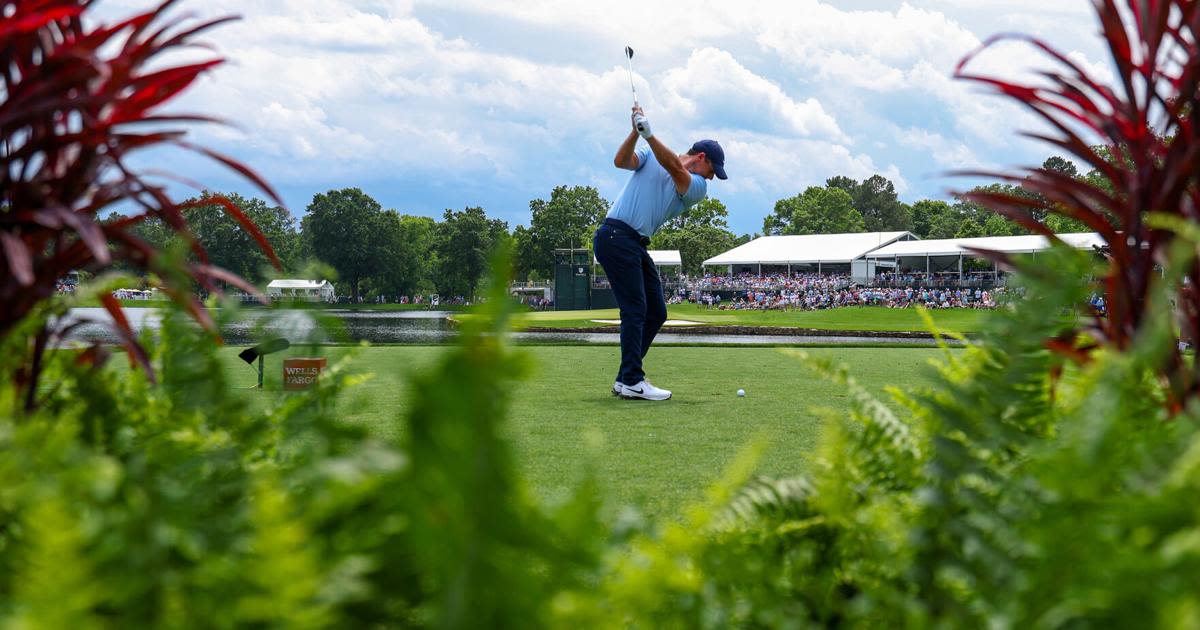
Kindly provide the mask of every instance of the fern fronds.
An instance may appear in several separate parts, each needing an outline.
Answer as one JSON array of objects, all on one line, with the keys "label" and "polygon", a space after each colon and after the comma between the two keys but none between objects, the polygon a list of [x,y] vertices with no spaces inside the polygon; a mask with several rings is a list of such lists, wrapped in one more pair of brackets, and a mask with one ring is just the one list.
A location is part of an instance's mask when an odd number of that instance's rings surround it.
[{"label": "fern fronds", "polygon": [[765,522],[777,524],[795,523],[812,516],[813,509],[808,503],[815,491],[810,480],[803,477],[773,478],[759,475],[743,486],[720,513],[714,518],[713,525],[717,531],[755,527]]},{"label": "fern fronds", "polygon": [[849,418],[859,423],[864,428],[853,441],[857,463],[870,473],[874,481],[887,486],[909,487],[918,476],[923,454],[920,437],[912,425],[901,420],[894,411],[858,383],[849,373],[846,367],[823,357],[814,357],[803,351],[785,348],[784,353],[797,358],[820,376],[845,388],[849,394]]}]

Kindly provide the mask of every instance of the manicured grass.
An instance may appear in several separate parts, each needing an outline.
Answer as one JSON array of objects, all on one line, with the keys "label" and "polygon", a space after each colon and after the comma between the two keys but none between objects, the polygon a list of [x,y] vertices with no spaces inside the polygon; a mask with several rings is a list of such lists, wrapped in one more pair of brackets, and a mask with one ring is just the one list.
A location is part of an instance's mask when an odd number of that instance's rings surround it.
[{"label": "manicured grass", "polygon": [[[508,428],[520,465],[534,492],[552,501],[565,495],[581,477],[590,459],[609,497],[619,504],[639,504],[649,515],[662,516],[699,497],[750,440],[761,437],[769,444],[760,468],[765,474],[786,475],[805,471],[822,425],[815,408],[845,409],[846,391],[817,377],[794,358],[774,348],[664,347],[653,349],[645,362],[652,381],[675,392],[674,399],[664,402],[622,401],[609,393],[619,361],[619,349],[614,346],[541,346],[521,348],[530,360],[531,376],[515,385]],[[403,430],[402,419],[410,407],[410,379],[431,369],[446,347],[394,346],[366,348],[355,360],[354,370],[373,373],[374,378],[345,394],[340,412],[347,421],[363,423],[379,436],[394,436]],[[855,348],[815,348],[807,352],[845,362],[859,382],[880,395],[887,384],[908,387],[931,383],[929,360],[942,356],[937,349]],[[252,405],[265,406],[288,394],[280,391],[281,356],[268,357],[266,390],[237,389]],[[255,373],[235,357],[240,348],[222,349],[233,385],[253,385]],[[322,347],[332,361],[350,351],[346,348]],[[746,398],[736,397],[738,387],[747,390]],[[597,452],[588,442],[602,444]]]},{"label": "manicured grass", "polygon": [[[724,311],[686,304],[668,306],[668,318],[701,322],[714,325],[792,327],[827,330],[902,331],[926,331],[925,325],[915,308],[893,309],[882,307],[851,307],[817,311],[762,311],[758,310]],[[593,320],[619,320],[619,312],[615,309],[582,311],[544,311],[518,314],[514,320],[518,327],[553,327],[574,328],[602,326]],[[929,310],[939,328],[955,332],[970,333],[980,331],[989,311],[966,309]]]}]

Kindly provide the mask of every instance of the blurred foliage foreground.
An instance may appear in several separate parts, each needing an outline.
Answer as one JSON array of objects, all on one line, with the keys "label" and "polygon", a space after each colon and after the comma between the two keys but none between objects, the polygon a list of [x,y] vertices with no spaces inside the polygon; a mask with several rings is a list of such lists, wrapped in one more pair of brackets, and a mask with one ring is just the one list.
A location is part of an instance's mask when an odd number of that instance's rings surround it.
[{"label": "blurred foliage foreground", "polygon": [[[601,479],[588,479],[566,500],[549,507],[530,497],[503,434],[511,383],[524,372],[522,354],[506,345],[505,276],[494,277],[490,314],[465,324],[461,344],[413,385],[414,407],[386,442],[332,416],[336,397],[353,394],[354,378],[336,364],[313,390],[283,397],[267,414],[250,413],[221,379],[216,356],[212,322],[189,292],[239,278],[207,264],[171,267],[128,230],[152,214],[186,234],[186,223],[162,190],[120,169],[125,151],[178,139],[174,134],[128,135],[121,125],[156,120],[153,109],[217,61],[143,74],[127,70],[188,38],[145,27],[153,12],[128,21],[134,33],[109,72],[91,54],[123,27],[90,32],[79,17],[90,1],[1,2],[0,32],[21,71],[5,73],[0,135],[8,139],[0,194],[0,290],[0,538],[0,626],[16,628],[161,627],[719,628],[736,627],[1200,627],[1200,438],[1200,373],[1177,339],[1200,339],[1199,230],[1200,210],[1200,4],[1192,0],[1095,2],[1120,81],[1120,93],[1098,85],[1068,58],[1034,42],[1067,69],[1040,74],[1052,87],[1025,87],[974,75],[960,64],[956,76],[989,85],[1053,123],[1061,138],[1042,137],[1105,174],[1105,185],[1078,182],[1042,168],[1020,181],[1040,198],[987,193],[975,199],[1045,235],[1042,211],[1075,219],[1106,237],[1106,258],[1058,247],[1020,270],[1028,298],[996,314],[978,343],[944,358],[936,387],[877,400],[839,366],[798,355],[799,363],[847,388],[847,408],[831,411],[808,477],[756,479],[756,448],[751,444],[702,503],[652,525],[604,503]],[[53,350],[54,282],[68,269],[106,271],[114,258],[164,276],[183,312],[167,314],[159,337],[135,342],[115,300],[106,301],[140,370],[122,374],[103,367],[103,349]],[[139,198],[147,214],[99,227],[89,218],[111,202]],[[1107,151],[1095,151],[1067,126],[1073,121],[1103,136]],[[126,175],[96,190],[89,178],[106,167]],[[1106,296],[1106,316],[1081,310],[1097,289]],[[65,120],[84,122],[97,132],[77,133]],[[215,156],[269,190],[246,168]]]},{"label": "blurred foliage foreground", "polygon": [[[547,507],[530,498],[502,434],[511,383],[524,371],[521,352],[506,345],[504,299],[493,299],[491,315],[469,325],[459,345],[413,386],[415,405],[390,443],[332,418],[335,397],[353,394],[354,379],[338,364],[311,391],[284,396],[264,416],[247,411],[221,379],[213,339],[181,314],[167,315],[158,339],[143,339],[160,378],[96,367],[72,349],[45,354],[44,402],[28,413],[9,384],[0,398],[0,623],[7,627],[612,627],[1034,627],[1197,626],[1200,620],[1195,577],[1200,574],[1200,446],[1194,405],[1168,418],[1160,374],[1173,333],[1167,304],[1178,279],[1167,273],[1155,291],[1160,316],[1127,352],[1101,351],[1079,366],[1046,349],[1044,341],[1074,323],[1060,315],[1085,302],[1096,259],[1080,252],[1058,251],[1022,272],[1030,298],[995,316],[984,339],[963,353],[946,353],[937,387],[877,401],[839,367],[799,356],[797,379],[810,369],[847,387],[848,408],[831,411],[811,476],[787,479],[753,478],[756,449],[751,445],[700,504],[664,523],[648,524],[602,501],[602,480],[586,480],[568,501]],[[21,368],[4,347],[4,377]]]}]

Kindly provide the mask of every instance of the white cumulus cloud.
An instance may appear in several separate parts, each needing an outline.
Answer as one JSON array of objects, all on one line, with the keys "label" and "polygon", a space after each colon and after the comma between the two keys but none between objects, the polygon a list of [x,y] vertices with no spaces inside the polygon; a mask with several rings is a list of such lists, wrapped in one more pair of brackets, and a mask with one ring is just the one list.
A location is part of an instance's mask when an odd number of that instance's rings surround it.
[{"label": "white cumulus cloud", "polygon": [[849,143],[834,119],[815,98],[793,99],[777,84],[750,71],[727,52],[711,48],[705,48],[692,53],[684,67],[667,72],[663,79],[666,103],[702,120],[710,121],[719,117],[725,124],[747,129],[761,129],[808,137],[825,137]]},{"label": "white cumulus cloud", "polygon": [[[709,188],[733,209],[762,213],[774,200],[839,174],[859,179],[882,173],[910,198],[940,195],[946,182],[930,182],[928,174],[959,166],[1039,162],[1052,151],[1015,138],[1017,129],[1039,129],[1036,119],[952,75],[954,65],[995,31],[1026,27],[1062,46],[1065,53],[1103,81],[1112,76],[1092,42],[1095,25],[1087,10],[1043,0],[853,0],[764,0],[746,5],[700,0],[686,5],[615,0],[607,3],[552,0],[219,0],[182,0],[180,7],[206,17],[234,13],[245,19],[204,35],[230,63],[208,76],[171,107],[175,110],[214,114],[238,123],[238,130],[198,129],[196,140],[225,151],[287,186],[293,207],[330,188],[405,179],[383,202],[386,207],[459,207],[496,197],[516,223],[527,202],[560,184],[591,184],[613,197],[626,177],[611,167],[612,154],[629,129],[629,77],[621,50],[631,44],[637,92],[660,139],[681,151],[699,137],[716,137],[726,147],[731,178]],[[1009,78],[1025,78],[1048,61],[1027,46],[1001,45],[979,57],[972,69]],[[100,17],[120,17],[148,7],[139,0],[107,0],[96,5]]]}]

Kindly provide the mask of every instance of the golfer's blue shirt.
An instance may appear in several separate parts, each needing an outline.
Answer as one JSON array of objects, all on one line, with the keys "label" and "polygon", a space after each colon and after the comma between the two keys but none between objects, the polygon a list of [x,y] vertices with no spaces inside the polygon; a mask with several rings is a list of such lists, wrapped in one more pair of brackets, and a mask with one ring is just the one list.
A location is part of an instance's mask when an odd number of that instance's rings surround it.
[{"label": "golfer's blue shirt", "polygon": [[643,236],[650,237],[665,223],[678,216],[706,197],[707,181],[700,175],[691,173],[692,181],[686,193],[681,195],[676,192],[675,184],[666,169],[660,165],[648,147],[643,147],[636,152],[638,165],[606,217],[619,220],[634,228]]}]

